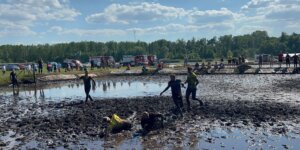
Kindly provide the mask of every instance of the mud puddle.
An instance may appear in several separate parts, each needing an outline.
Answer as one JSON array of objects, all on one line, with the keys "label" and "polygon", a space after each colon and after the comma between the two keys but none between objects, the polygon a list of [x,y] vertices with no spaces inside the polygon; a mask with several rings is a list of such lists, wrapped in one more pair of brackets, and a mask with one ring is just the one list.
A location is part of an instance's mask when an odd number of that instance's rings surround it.
[{"label": "mud puddle", "polygon": [[[133,79],[119,78],[115,78],[117,79],[112,78],[112,79],[95,79],[96,85],[95,89],[92,88],[90,94],[93,97],[98,99],[115,98],[127,98],[149,96],[153,96],[157,95],[166,87],[167,83],[165,82],[160,82],[158,79],[154,80],[145,80],[142,78]],[[84,86],[81,80],[77,82],[63,83],[54,85],[50,85],[46,87],[40,87],[36,88],[32,87],[21,87],[18,94],[14,96],[16,96],[21,98],[32,99],[40,100],[55,101],[59,102],[66,98],[71,99],[84,99],[85,97]],[[14,95],[12,90],[13,89],[6,89],[0,93],[0,95],[6,96],[10,96]],[[170,94],[169,90],[166,94]]]},{"label": "mud puddle", "polygon": [[[298,149],[300,141],[300,111],[299,90],[296,85],[300,82],[298,75],[240,75],[236,76],[199,76],[200,83],[198,87],[197,97],[203,100],[205,105],[201,106],[192,100],[192,112],[186,112],[181,119],[172,112],[174,105],[169,92],[163,97],[151,96],[128,98],[114,98],[104,99],[94,96],[95,100],[83,104],[84,97],[64,97],[57,101],[52,97],[45,101],[41,99],[37,100],[33,97],[24,98],[20,96],[4,95],[0,96],[0,130],[1,134],[0,149],[28,149],[32,148],[45,149],[130,149],[211,149]],[[101,131],[102,117],[117,113],[122,118],[128,118],[133,112],[137,112],[137,116],[133,121],[134,126],[132,130],[104,137]],[[103,90],[102,83],[110,83],[110,89],[113,89],[113,80],[119,87],[122,81],[124,86],[136,82],[142,86],[145,81],[147,85],[154,83],[157,87],[156,96],[164,89],[169,78],[168,76],[150,78],[140,77],[109,78],[100,80],[96,90]],[[154,131],[145,136],[134,134],[142,128],[139,126],[141,115],[144,111],[153,112],[159,112],[165,115],[169,124],[163,129]],[[183,81],[187,76],[178,76]],[[72,93],[79,92],[75,88]],[[76,83],[69,83],[76,87]],[[147,91],[154,89],[148,87]],[[186,102],[184,98],[184,107]]]}]

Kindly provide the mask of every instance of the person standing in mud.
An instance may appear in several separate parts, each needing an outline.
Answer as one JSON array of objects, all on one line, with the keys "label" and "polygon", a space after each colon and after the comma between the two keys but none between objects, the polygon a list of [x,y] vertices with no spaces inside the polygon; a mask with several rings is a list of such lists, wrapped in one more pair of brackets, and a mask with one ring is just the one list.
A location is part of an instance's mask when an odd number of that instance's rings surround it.
[{"label": "person standing in mud", "polygon": [[172,94],[172,98],[174,102],[174,103],[176,106],[177,111],[182,115],[182,110],[181,110],[183,106],[183,103],[181,90],[181,86],[184,87],[184,85],[181,81],[181,80],[176,79],[175,75],[171,74],[173,75],[170,75],[170,81],[168,82],[168,86],[159,94],[161,95],[171,87]]},{"label": "person standing in mud", "polygon": [[196,74],[193,72],[191,67],[188,67],[188,73],[187,80],[184,82],[188,84],[186,92],[186,97],[188,112],[190,109],[190,103],[189,98],[191,93],[192,95],[192,100],[195,100],[199,102],[202,107],[203,103],[203,102],[197,98],[196,97],[197,85],[199,84],[199,80],[197,78]]},{"label": "person standing in mud", "polygon": [[13,92],[15,88],[16,85],[19,89],[19,85],[17,79],[17,73],[16,75],[15,70],[13,70],[10,74],[10,78],[13,88]]},{"label": "person standing in mud", "polygon": [[238,65],[241,65],[242,61],[242,57],[241,54],[238,58]]},{"label": "person standing in mud", "polygon": [[242,64],[246,63],[245,62],[245,58],[243,54],[241,57]]},{"label": "person standing in mud", "polygon": [[3,76],[6,72],[6,66],[4,64],[2,67],[2,70]]},{"label": "person standing in mud", "polygon": [[286,57],[286,67],[288,67],[289,69],[290,65],[290,56],[287,52]]},{"label": "person standing in mud", "polygon": [[294,68],[297,68],[299,58],[297,54],[295,52],[295,55],[291,58],[293,58],[294,66]]},{"label": "person standing in mud", "polygon": [[42,74],[43,70],[43,60],[40,58],[38,61],[38,73],[41,74]]},{"label": "person standing in mud", "polygon": [[92,60],[90,61],[91,65],[91,70],[94,70],[94,66],[95,64],[94,60]]},{"label": "person standing in mud", "polygon": [[192,70],[198,72],[200,70],[200,66],[198,62],[196,62],[194,68],[194,70]]},{"label": "person standing in mud", "polygon": [[92,79],[89,75],[88,77],[88,72],[89,71],[85,70],[85,76],[80,77],[80,79],[83,79],[84,83],[84,87],[86,95],[86,100],[85,100],[87,103],[89,97],[92,102],[93,100],[92,98],[89,94],[89,93],[91,89],[91,80],[93,83],[93,88],[95,88],[95,84],[96,86],[94,79]]}]

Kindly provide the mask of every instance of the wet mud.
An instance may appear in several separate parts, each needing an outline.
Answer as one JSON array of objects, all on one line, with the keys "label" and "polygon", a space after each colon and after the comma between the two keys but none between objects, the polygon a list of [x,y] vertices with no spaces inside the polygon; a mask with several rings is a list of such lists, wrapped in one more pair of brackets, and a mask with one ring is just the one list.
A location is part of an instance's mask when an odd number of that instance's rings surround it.
[{"label": "wet mud", "polygon": [[[63,100],[58,102],[52,101],[38,101],[27,98],[15,96],[0,96],[0,148],[7,149],[11,148],[20,149],[28,149],[32,148],[43,149],[51,148],[56,149],[100,149],[104,148],[111,149],[186,149],[197,149],[201,148],[214,149],[230,149],[234,148],[238,149],[275,148],[283,149],[298,148],[300,139],[300,106],[298,90],[289,80],[297,80],[298,76],[245,76],[227,77],[213,76],[207,77],[201,76],[200,86],[198,91],[199,97],[205,104],[199,107],[199,103],[192,101],[192,110],[184,113],[182,118],[173,111],[174,105],[172,99],[168,96],[161,97],[157,96],[132,98],[98,99],[84,103],[81,99]],[[116,112],[122,118],[127,118],[136,113],[135,117],[131,119],[134,125],[131,131],[126,131],[116,134],[105,134],[102,119],[105,116],[111,115]],[[146,136],[139,134],[142,111],[159,112],[165,115],[165,128],[149,132]],[[160,80],[167,81],[168,77]],[[286,84],[286,86],[279,85]]]}]

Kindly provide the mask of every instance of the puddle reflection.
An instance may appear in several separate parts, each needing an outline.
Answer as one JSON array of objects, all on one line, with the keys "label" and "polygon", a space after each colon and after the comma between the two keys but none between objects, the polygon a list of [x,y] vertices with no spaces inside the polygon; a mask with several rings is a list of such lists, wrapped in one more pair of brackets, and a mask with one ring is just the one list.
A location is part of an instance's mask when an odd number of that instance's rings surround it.
[{"label": "puddle reflection", "polygon": [[[97,98],[126,98],[130,97],[149,96],[159,95],[159,94],[165,87],[168,83],[161,83],[159,84],[154,82],[128,81],[127,82],[121,81],[113,81],[109,80],[105,81],[96,81],[96,85],[94,89],[92,87],[91,96]],[[41,88],[29,87],[25,87],[21,88],[19,92],[12,92],[12,90],[7,92],[2,92],[2,94],[7,95],[14,95],[18,97],[31,97],[37,100],[54,99],[58,100],[65,98],[72,98],[79,97],[84,98],[85,96],[83,83],[81,82],[75,83],[64,83],[56,85],[52,85],[47,87]]]}]

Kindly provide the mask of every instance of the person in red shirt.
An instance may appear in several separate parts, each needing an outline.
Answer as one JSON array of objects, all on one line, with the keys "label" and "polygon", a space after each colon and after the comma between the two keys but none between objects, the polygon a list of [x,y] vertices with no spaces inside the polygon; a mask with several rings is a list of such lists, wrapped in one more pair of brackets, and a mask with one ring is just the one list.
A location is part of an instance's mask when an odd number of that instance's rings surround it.
[{"label": "person in red shirt", "polygon": [[283,55],[282,51],[281,51],[278,56],[278,59],[280,67],[281,67],[281,65],[283,61]]}]

